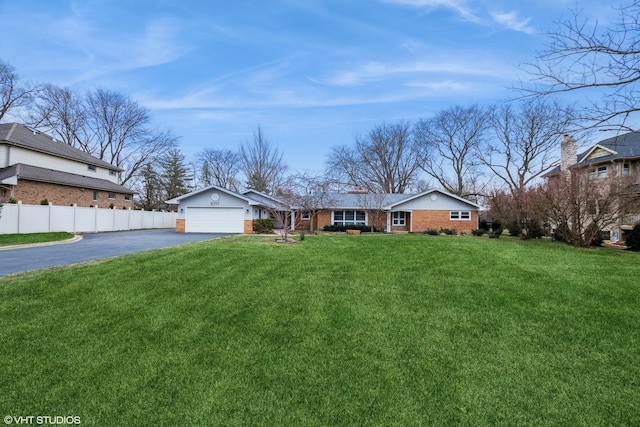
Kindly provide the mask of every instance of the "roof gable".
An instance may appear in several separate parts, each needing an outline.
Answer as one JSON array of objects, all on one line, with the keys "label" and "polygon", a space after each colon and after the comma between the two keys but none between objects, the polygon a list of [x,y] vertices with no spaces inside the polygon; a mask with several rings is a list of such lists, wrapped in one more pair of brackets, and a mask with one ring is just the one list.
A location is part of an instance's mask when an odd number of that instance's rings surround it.
[{"label": "roof gable", "polygon": [[618,154],[615,150],[599,144],[596,144],[582,156],[579,162],[582,162],[591,160],[595,160],[602,157],[614,155],[614,156]]},{"label": "roof gable", "polygon": [[18,123],[6,123],[0,125],[0,140],[6,143],[34,151],[44,153],[49,155],[73,160],[79,162],[93,165],[112,170],[122,171],[123,169],[117,167],[105,161],[91,155],[68,144],[56,141],[50,136],[41,132],[32,130],[25,126]]},{"label": "roof gable", "polygon": [[252,200],[240,194],[236,193],[232,191],[216,185],[210,185],[210,186],[197,190],[187,193],[183,195],[166,201],[165,203],[170,204],[178,204],[188,199],[199,195],[207,192],[216,191],[224,193],[228,195],[242,200],[252,205]]}]

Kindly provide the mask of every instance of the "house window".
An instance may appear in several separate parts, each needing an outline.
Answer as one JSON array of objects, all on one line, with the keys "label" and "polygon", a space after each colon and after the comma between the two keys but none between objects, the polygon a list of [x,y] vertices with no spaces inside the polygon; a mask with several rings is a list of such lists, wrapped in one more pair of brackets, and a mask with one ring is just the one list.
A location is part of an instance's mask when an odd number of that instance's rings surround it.
[{"label": "house window", "polygon": [[116,171],[114,170],[109,170],[109,175],[112,176],[116,176]]},{"label": "house window", "polygon": [[597,170],[597,177],[599,178],[603,178],[607,177],[608,173],[608,169],[607,166],[599,166]]},{"label": "house window", "polygon": [[125,195],[124,198],[125,201],[129,201],[131,200],[131,196],[129,195]]},{"label": "house window", "polygon": [[333,211],[333,225],[345,226],[348,225],[366,225],[366,211],[344,210],[346,211]]},{"label": "house window", "polygon": [[589,174],[589,178],[593,179],[594,178],[606,178],[608,174],[608,167],[606,166],[598,166],[600,167],[590,169]]},{"label": "house window", "polygon": [[450,211],[450,220],[470,220],[471,216],[470,211]]},{"label": "house window", "polygon": [[630,174],[630,164],[628,163],[624,163],[623,166],[623,171],[622,175],[625,176],[629,176]]},{"label": "house window", "polygon": [[91,171],[95,172],[96,170],[96,166],[94,165],[89,164],[88,166],[88,170]]},{"label": "house window", "polygon": [[108,198],[112,200],[116,198],[115,194],[113,193],[108,193]]},{"label": "house window", "polygon": [[404,211],[402,212],[393,212],[393,225],[396,226],[405,226],[406,224],[406,216]]},{"label": "house window", "polygon": [[98,199],[98,193],[97,191],[93,191],[92,194],[92,199],[93,201],[97,201]]},{"label": "house window", "polygon": [[301,220],[310,220],[310,218],[311,216],[309,211],[306,211],[301,214]]}]

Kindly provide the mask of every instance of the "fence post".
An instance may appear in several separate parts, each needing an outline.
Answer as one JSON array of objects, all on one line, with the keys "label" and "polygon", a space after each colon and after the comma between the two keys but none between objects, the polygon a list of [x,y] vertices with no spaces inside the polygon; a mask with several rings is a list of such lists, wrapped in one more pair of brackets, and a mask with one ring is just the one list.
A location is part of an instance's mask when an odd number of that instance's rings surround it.
[{"label": "fence post", "polygon": [[17,224],[17,233],[20,234],[21,230],[21,215],[22,215],[21,211],[22,201],[20,200],[18,200],[18,208],[17,219],[18,223]]},{"label": "fence post", "polygon": [[52,232],[52,208],[53,204],[54,203],[50,202],[48,204],[48,232]]}]

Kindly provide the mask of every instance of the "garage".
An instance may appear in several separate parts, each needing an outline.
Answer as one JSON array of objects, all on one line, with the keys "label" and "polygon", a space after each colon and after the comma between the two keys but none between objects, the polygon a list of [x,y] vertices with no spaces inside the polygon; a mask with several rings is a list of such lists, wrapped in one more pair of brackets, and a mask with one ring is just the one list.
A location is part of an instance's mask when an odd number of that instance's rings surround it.
[{"label": "garage", "polygon": [[218,207],[214,208],[208,207],[187,207],[185,210],[185,231],[193,233],[244,233],[244,209],[240,207]]}]

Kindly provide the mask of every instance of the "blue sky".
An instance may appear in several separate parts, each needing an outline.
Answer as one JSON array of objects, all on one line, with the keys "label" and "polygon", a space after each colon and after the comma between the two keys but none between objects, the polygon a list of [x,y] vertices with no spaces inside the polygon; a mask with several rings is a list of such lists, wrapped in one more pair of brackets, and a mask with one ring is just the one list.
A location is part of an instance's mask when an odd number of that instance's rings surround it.
[{"label": "blue sky", "polygon": [[532,59],[547,40],[544,34],[555,28],[554,22],[569,15],[570,8],[581,8],[587,16],[597,16],[602,25],[615,17],[611,6],[600,1],[524,0],[148,0],[0,0],[0,15],[3,25],[0,41],[0,58],[14,66],[22,80],[49,83],[77,90],[103,88],[127,94],[151,111],[154,125],[171,129],[180,139],[180,148],[190,162],[205,148],[237,149],[240,143],[251,140],[253,131],[260,125],[267,139],[281,150],[290,169],[321,171],[331,146],[348,144],[380,123],[425,118],[450,106],[488,105],[515,96],[510,88],[527,76],[517,66]]}]

